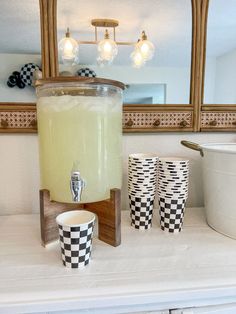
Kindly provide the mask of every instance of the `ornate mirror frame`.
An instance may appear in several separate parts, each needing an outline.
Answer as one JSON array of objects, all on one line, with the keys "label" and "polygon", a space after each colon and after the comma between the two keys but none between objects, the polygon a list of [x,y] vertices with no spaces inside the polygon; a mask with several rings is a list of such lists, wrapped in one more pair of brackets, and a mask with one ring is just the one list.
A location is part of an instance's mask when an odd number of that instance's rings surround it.
[{"label": "ornate mirror frame", "polygon": [[202,0],[201,17],[201,28],[200,53],[199,60],[200,58],[200,74],[199,79],[200,83],[199,85],[200,105],[199,126],[199,130],[201,131],[236,132],[236,104],[232,105],[224,104],[204,104],[204,88],[205,70],[206,56],[207,34],[207,22],[208,18],[209,6],[210,2],[215,0]]},{"label": "ornate mirror frame", "polygon": [[[190,94],[189,104],[145,105],[124,105],[123,110],[123,132],[188,132],[211,131],[236,131],[236,105],[203,105],[204,83],[205,59],[206,53],[207,19],[209,4],[209,0],[190,0],[192,5],[192,40],[191,63]],[[43,77],[46,78],[58,76],[57,33],[57,0],[39,0],[40,8],[41,38],[41,48]],[[37,133],[36,104],[30,104],[0,103],[0,132],[9,133]]]}]

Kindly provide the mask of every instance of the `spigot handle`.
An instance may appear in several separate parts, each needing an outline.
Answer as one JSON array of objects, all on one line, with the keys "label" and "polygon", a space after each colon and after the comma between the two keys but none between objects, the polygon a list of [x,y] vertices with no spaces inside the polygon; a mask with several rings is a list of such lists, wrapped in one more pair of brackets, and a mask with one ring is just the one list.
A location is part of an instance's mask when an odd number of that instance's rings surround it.
[{"label": "spigot handle", "polygon": [[81,197],[82,191],[85,186],[85,181],[81,178],[80,173],[79,171],[75,171],[71,173],[70,187],[72,195],[72,198],[74,202],[79,202],[81,201]]}]

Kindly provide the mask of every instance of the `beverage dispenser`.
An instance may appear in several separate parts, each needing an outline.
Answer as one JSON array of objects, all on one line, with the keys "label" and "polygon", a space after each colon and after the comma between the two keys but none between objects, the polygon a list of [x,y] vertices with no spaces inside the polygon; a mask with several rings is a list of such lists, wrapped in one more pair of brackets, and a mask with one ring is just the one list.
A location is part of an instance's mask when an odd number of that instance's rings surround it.
[{"label": "beverage dispenser", "polygon": [[[62,211],[73,208],[88,208],[96,212],[95,206],[110,199],[112,189],[120,190],[122,179],[122,92],[124,86],[121,82],[96,78],[82,78],[61,77],[57,78],[41,80],[37,82],[37,117],[38,123],[41,189],[44,193],[41,197],[41,229],[45,229],[45,224],[49,216],[53,216]],[[45,204],[50,204],[50,207],[54,206],[51,213],[49,208],[45,209]],[[45,202],[45,191],[47,191],[49,199]],[[54,209],[56,204],[58,210]],[[99,215],[104,216],[104,212]]]}]

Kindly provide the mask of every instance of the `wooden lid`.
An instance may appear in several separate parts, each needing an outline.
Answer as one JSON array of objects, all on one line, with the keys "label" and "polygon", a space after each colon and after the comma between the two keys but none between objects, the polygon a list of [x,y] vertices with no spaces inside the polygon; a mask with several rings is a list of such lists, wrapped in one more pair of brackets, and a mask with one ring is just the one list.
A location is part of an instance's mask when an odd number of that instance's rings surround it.
[{"label": "wooden lid", "polygon": [[102,78],[79,77],[66,77],[62,76],[62,77],[49,78],[37,80],[35,83],[35,85],[36,87],[44,85],[54,83],[52,84],[69,83],[75,83],[90,84],[94,84],[94,85],[98,84],[102,84],[115,86],[120,88],[124,90],[125,88],[125,84],[121,83],[123,82],[108,79]]}]

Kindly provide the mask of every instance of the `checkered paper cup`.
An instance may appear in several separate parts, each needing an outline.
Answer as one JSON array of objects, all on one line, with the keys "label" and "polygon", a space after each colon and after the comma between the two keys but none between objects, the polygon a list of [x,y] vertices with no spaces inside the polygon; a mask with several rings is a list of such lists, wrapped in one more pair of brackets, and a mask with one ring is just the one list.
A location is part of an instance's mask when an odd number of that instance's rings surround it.
[{"label": "checkered paper cup", "polygon": [[154,196],[137,196],[129,195],[130,214],[131,220],[131,226],[132,226],[137,229],[141,230],[145,230],[150,229],[152,225],[153,209],[154,200]]},{"label": "checkered paper cup", "polygon": [[173,233],[181,232],[183,223],[185,206],[188,195],[189,169],[189,160],[185,158],[177,157],[167,157],[165,158],[160,158],[158,165],[158,187],[159,205],[160,221],[161,229]]},{"label": "checkered paper cup", "polygon": [[162,197],[160,195],[159,202],[160,224],[162,230],[165,231],[172,233],[177,233],[181,231],[183,223],[185,210],[186,198],[167,198],[166,196]]},{"label": "checkered paper cup", "polygon": [[73,210],[61,214],[57,216],[56,221],[58,225],[63,265],[69,268],[77,268],[85,266],[89,264],[92,247],[92,242],[93,232],[95,220],[95,215],[89,211],[81,210]]}]

